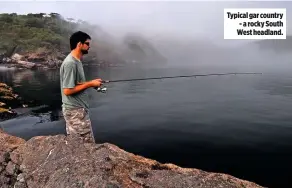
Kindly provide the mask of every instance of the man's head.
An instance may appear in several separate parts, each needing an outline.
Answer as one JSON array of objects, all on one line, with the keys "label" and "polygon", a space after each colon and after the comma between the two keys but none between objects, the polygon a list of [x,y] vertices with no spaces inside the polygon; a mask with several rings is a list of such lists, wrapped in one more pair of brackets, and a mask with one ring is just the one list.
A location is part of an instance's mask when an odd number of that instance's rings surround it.
[{"label": "man's head", "polygon": [[70,38],[70,46],[71,50],[77,50],[81,52],[83,54],[87,54],[90,47],[90,42],[91,38],[88,34],[81,31],[80,31],[73,33]]}]

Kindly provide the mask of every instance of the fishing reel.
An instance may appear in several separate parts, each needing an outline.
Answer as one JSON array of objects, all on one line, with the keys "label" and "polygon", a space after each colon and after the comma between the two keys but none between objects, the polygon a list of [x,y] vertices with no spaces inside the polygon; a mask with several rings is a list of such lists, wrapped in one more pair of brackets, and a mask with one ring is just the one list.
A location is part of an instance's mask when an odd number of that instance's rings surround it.
[{"label": "fishing reel", "polygon": [[[96,88],[97,92],[106,93],[107,89],[106,87],[96,87],[95,90]],[[102,83],[107,83],[110,81],[102,81]]]},{"label": "fishing reel", "polygon": [[107,89],[106,87],[96,87],[95,90],[96,88],[97,92],[106,93]]}]

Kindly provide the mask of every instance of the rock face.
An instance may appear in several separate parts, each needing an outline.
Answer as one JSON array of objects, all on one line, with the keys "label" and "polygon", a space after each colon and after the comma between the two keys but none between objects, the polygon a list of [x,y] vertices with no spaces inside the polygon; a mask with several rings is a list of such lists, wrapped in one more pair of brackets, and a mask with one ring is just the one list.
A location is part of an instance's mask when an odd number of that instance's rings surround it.
[{"label": "rock face", "polygon": [[21,178],[21,173],[20,168],[21,167],[12,161],[16,161],[16,159],[14,155],[13,157],[12,151],[18,147],[19,146],[25,143],[25,140],[24,140],[20,138],[9,135],[0,130],[0,178],[0,182],[1,188],[9,188],[14,186],[19,188],[23,187],[23,188],[27,187],[23,183],[22,179],[19,179],[18,183],[17,181],[18,177],[19,174],[19,178]]},{"label": "rock face", "polygon": [[26,142],[19,138],[8,135],[1,131],[0,133],[1,171],[0,182],[3,188],[9,187],[26,188],[37,188],[41,187],[52,188],[63,188],[67,187],[74,188],[107,187],[120,188],[124,187],[145,188],[155,187],[180,188],[192,187],[201,188],[222,187],[235,188],[239,187],[254,188],[262,187],[251,182],[241,180],[229,175],[205,172],[197,169],[191,169],[181,168],[172,164],[162,164],[156,161],[132,154],[125,151],[114,145],[108,143],[100,144],[84,144],[77,139],[69,136],[60,135],[52,136],[40,136],[32,138]]},{"label": "rock face", "polygon": [[59,68],[62,62],[62,59],[66,58],[65,57],[65,55],[59,52],[54,53],[50,52],[49,53],[47,49],[39,48],[36,52],[32,53],[21,54],[15,53],[10,57],[8,57],[4,55],[0,55],[0,63],[6,64],[10,67],[22,68],[27,69],[38,69],[36,68],[52,69]]},{"label": "rock face", "polygon": [[66,57],[65,53],[66,54],[70,52],[62,52],[64,53],[58,52],[53,52],[45,48],[39,48],[36,52],[32,53],[28,53],[23,55],[26,60],[35,63],[37,67],[53,69],[55,68],[59,68],[62,62],[62,60]]}]

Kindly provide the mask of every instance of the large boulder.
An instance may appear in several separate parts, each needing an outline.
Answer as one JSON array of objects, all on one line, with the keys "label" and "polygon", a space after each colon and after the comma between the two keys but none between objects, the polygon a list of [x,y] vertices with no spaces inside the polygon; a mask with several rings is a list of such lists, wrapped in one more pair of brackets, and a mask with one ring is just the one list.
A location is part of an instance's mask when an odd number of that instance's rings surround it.
[{"label": "large boulder", "polygon": [[154,160],[149,159],[127,152],[116,146],[108,143],[98,144],[94,144],[82,143],[79,139],[69,136],[62,135],[50,136],[41,136],[33,137],[25,143],[22,139],[11,136],[3,132],[0,132],[0,151],[2,151],[1,173],[0,180],[4,188],[9,187],[36,188],[42,187],[51,188],[63,188],[68,187],[72,188],[109,187],[113,187],[117,188],[121,187],[149,188],[153,187],[183,188],[187,187],[206,188],[222,187],[235,188],[259,188],[260,186],[254,183],[238,179],[230,175],[215,173],[211,173],[196,169],[190,169],[184,168],[171,164],[162,164]]}]

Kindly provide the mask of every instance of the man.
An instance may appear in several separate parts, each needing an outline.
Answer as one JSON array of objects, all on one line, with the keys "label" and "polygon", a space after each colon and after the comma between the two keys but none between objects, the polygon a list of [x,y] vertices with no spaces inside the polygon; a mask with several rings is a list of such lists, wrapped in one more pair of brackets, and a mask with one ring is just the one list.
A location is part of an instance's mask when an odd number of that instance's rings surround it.
[{"label": "man", "polygon": [[95,139],[93,134],[92,127],[89,115],[89,109],[87,89],[93,87],[99,87],[102,83],[102,79],[95,79],[90,81],[86,81],[85,77],[82,63],[81,58],[82,60],[83,55],[87,54],[90,46],[91,37],[87,34],[83,32],[79,31],[72,34],[70,38],[70,45],[71,51],[64,60],[60,68],[60,81],[62,101],[62,108],[63,114],[66,124],[66,129],[67,135],[72,135],[77,136],[86,142],[95,143]]}]

